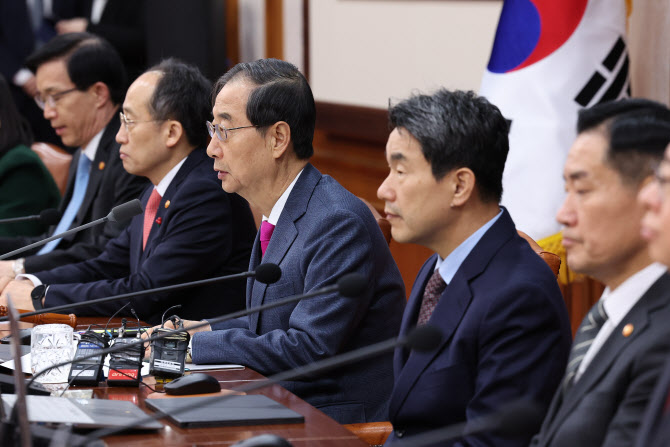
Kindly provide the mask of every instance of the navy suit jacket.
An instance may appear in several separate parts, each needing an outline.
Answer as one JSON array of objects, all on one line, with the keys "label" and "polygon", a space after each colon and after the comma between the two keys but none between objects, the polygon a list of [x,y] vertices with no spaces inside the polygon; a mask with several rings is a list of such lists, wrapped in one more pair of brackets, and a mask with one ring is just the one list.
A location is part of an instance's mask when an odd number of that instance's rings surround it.
[{"label": "navy suit jacket", "polygon": [[[464,261],[442,295],[428,323],[441,329],[444,338],[438,350],[428,353],[408,352],[401,348],[396,349],[394,359],[395,385],[391,399],[389,413],[394,430],[387,442],[461,422],[476,423],[476,419],[500,409],[510,402],[522,398],[534,399],[546,408],[563,374],[571,342],[570,324],[564,302],[554,274],[546,264],[517,233],[509,212],[505,211],[483,236]],[[400,334],[405,334],[415,326],[426,283],[433,273],[437,255],[433,255],[422,267],[415,281],[403,319]],[[502,438],[491,432],[476,436],[470,436],[452,445],[509,447],[527,445],[530,436],[513,439]]]},{"label": "navy suit jacket", "polygon": [[670,390],[670,359],[666,364],[665,368],[654,390],[640,427],[635,445],[637,447],[666,447],[670,438],[670,412],[666,411],[666,405]]},{"label": "navy suit jacket", "polygon": [[[573,447],[592,447],[596,446],[623,447],[633,446],[643,415],[670,349],[670,275],[664,274],[650,287],[614,330],[588,366],[579,380],[563,394],[559,389],[555,395],[540,432],[533,440],[532,446]],[[622,332],[624,327],[629,324],[633,325],[633,332],[626,337]]]},{"label": "navy suit jacket", "polygon": [[[162,197],[145,249],[142,249],[144,214],[135,216],[128,227],[116,238],[110,241],[101,255],[94,259],[81,263],[69,265],[35,274],[44,283],[50,285],[44,307],[54,306],[202,279],[245,271],[255,232],[253,217],[246,201],[235,194],[227,194],[222,190],[211,162],[203,148],[197,148],[189,155]],[[181,304],[182,308],[171,313],[187,319],[198,319],[217,316],[244,307],[244,280],[237,280],[210,287],[190,288],[175,292],[142,296],[130,300],[139,317],[152,324],[160,323],[161,314],[170,306]],[[88,307],[76,312],[80,315],[110,315],[126,303],[122,301]],[[145,205],[153,189],[152,185],[143,193],[141,201]]]},{"label": "navy suit jacket", "polygon": [[[322,175],[309,163],[298,179],[286,202],[262,261],[279,265],[282,271],[281,280],[269,286],[249,279],[247,286],[246,305],[250,308],[333,284],[346,273],[357,272],[365,277],[369,286],[362,296],[349,299],[333,293],[253,314],[249,317],[213,325],[213,332],[199,332],[194,335],[192,349],[193,363],[217,363],[226,362],[246,365],[265,375],[272,375],[397,336],[405,300],[402,279],[379,227],[366,205],[330,177]],[[386,419],[386,407],[392,384],[392,353],[304,379],[281,383],[283,386],[341,423],[363,422]],[[251,256],[250,269],[254,269],[261,261],[261,252],[257,236]]]},{"label": "navy suit jacket", "polygon": [[[119,156],[119,144],[114,140],[119,127],[119,116],[115,113],[112,119],[105,128],[93,161],[84,199],[70,228],[76,227],[107,216],[112,208],[128,201],[138,198],[148,183],[145,178],[132,175],[125,171]],[[28,274],[90,259],[101,254],[109,240],[120,234],[127,223],[120,223],[107,222],[70,235],[64,238],[52,252],[42,255],[36,254],[42,247],[15,256],[15,258],[25,257],[25,269]],[[56,225],[50,228],[48,233],[40,236],[28,237],[0,238],[0,253],[5,253],[53,235]],[[67,188],[59,209],[63,214],[73,194],[78,162],[81,153],[81,148],[75,152],[69,171]]]}]

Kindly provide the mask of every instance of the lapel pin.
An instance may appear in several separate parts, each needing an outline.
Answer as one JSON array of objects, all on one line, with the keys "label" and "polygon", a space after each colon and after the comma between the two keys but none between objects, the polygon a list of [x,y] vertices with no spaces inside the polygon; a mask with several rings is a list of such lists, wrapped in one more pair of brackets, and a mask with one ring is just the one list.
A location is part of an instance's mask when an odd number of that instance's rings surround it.
[{"label": "lapel pin", "polygon": [[104,170],[105,166],[105,162],[103,161],[101,161],[98,166],[99,171],[100,170]]},{"label": "lapel pin", "polygon": [[633,324],[629,324],[631,323],[625,325],[622,331],[622,335],[625,337],[629,337],[633,332],[634,331],[634,327]]},{"label": "lapel pin", "polygon": [[170,200],[167,200],[165,203],[164,207],[167,209],[168,207],[169,209],[170,204]]},{"label": "lapel pin", "polygon": [[161,225],[162,221],[162,217],[157,217],[155,221],[155,222],[157,225]]}]

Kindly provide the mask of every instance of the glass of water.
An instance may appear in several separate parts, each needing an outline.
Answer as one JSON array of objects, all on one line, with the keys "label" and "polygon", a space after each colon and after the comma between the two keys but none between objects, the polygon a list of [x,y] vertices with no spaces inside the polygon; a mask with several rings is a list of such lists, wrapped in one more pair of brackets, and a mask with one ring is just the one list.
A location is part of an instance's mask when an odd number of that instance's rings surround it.
[{"label": "glass of water", "polygon": [[[72,360],[74,355],[73,334],[73,328],[64,324],[45,324],[36,326],[32,329],[31,338],[31,368],[33,375],[51,367],[52,366],[59,363]],[[71,365],[68,365],[50,369],[38,376],[35,380],[42,383],[58,383],[67,382]]]}]

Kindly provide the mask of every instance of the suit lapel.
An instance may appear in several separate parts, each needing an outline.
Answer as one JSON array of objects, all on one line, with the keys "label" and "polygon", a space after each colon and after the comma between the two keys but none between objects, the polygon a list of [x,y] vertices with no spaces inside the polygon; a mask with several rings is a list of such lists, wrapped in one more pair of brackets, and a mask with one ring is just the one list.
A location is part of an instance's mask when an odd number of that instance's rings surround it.
[{"label": "suit lapel", "polygon": [[[612,332],[590,363],[579,380],[562,397],[562,401],[553,420],[553,425],[547,435],[550,439],[566,417],[571,414],[581,401],[601,380],[604,375],[611,369],[612,365],[626,347],[640,337],[649,326],[649,314],[667,304],[668,300],[663,292],[670,287],[670,276],[664,274],[646,292]],[[634,328],[633,333],[627,337],[623,336],[622,331],[627,324],[632,324]]]},{"label": "suit lapel", "polygon": [[119,118],[115,115],[108,124],[104,131],[97,149],[95,158],[92,162],[86,193],[83,201],[77,213],[74,223],[76,225],[80,225],[84,224],[90,209],[96,196],[102,180],[106,166],[106,162],[109,157],[115,142],[114,138],[118,130],[119,124]]},{"label": "suit lapel", "polygon": [[[280,265],[298,235],[296,223],[305,213],[311,196],[322,176],[311,164],[307,164],[302,172],[288,198],[274,230],[264,256],[262,262]],[[268,285],[254,281],[251,287],[251,296],[248,302],[249,307],[256,307],[263,304],[264,298]],[[258,328],[259,312],[249,315],[249,329],[255,332]],[[260,246],[258,236],[252,251],[252,263],[261,261],[256,261],[260,255]]]},{"label": "suit lapel", "polygon": [[[442,333],[442,342],[437,349],[429,353],[411,352],[404,366],[400,364],[402,359],[394,358],[395,364],[403,368],[397,378],[390,405],[390,417],[394,418],[416,382],[433,360],[442,353],[451,340],[473,299],[470,282],[484,271],[490,260],[501,247],[505,243],[515,235],[514,223],[505,209],[503,214],[498,220],[484,235],[463,262],[443,293],[428,323],[438,327]],[[400,334],[404,334],[416,324],[416,314],[421,302],[426,283],[434,268],[435,262],[429,262],[430,267],[423,269],[415,284],[411,296],[412,303],[407,306],[412,312],[405,312]]]}]

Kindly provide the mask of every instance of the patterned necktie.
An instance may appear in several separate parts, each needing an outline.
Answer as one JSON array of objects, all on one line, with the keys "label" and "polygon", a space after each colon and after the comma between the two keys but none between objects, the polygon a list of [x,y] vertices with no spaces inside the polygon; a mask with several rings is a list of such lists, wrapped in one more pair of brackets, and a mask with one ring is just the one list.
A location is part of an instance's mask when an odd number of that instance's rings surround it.
[{"label": "patterned necktie", "polygon": [[264,256],[268,245],[274,230],[275,226],[266,221],[261,222],[260,235],[260,241],[262,256]]},{"label": "patterned necktie", "polygon": [[575,336],[569,358],[565,377],[563,383],[563,389],[566,390],[572,385],[574,378],[583,359],[598,333],[608,318],[604,308],[603,300],[601,299],[590,310],[583,320]]},{"label": "patterned necktie", "polygon": [[143,250],[145,249],[148,238],[150,232],[160,203],[162,198],[158,191],[154,188],[148,201],[144,211],[143,238]]},{"label": "patterned necktie", "polygon": [[426,323],[430,318],[439,300],[447,285],[441,276],[438,269],[436,269],[426,285],[418,317],[417,326],[420,326]]},{"label": "patterned necktie", "polygon": [[[73,193],[60,221],[57,226],[52,235],[56,235],[66,231],[70,228],[83,202],[90,175],[91,160],[82,152],[80,155],[76,172],[75,183]],[[40,255],[51,252],[59,243],[63,239],[56,239],[46,244],[37,254]]]}]

